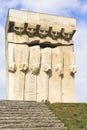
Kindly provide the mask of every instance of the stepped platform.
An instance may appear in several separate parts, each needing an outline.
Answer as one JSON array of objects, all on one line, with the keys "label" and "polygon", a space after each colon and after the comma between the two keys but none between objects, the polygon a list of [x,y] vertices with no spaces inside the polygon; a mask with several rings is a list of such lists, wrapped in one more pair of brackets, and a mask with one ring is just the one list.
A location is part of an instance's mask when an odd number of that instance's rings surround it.
[{"label": "stepped platform", "polygon": [[0,103],[0,130],[67,130],[67,129],[61,121],[56,118],[54,114],[50,111],[46,105],[42,103],[38,103],[33,101],[19,101],[5,100],[1,100]]}]

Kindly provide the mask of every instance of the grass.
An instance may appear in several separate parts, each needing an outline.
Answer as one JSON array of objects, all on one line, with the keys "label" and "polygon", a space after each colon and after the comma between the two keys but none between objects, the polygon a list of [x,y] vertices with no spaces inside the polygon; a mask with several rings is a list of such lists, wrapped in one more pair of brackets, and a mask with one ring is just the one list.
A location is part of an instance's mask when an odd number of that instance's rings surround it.
[{"label": "grass", "polygon": [[63,122],[68,129],[69,130],[87,130],[87,104],[85,103],[57,103],[51,104],[47,103],[48,108],[55,114],[58,118],[59,119]]}]

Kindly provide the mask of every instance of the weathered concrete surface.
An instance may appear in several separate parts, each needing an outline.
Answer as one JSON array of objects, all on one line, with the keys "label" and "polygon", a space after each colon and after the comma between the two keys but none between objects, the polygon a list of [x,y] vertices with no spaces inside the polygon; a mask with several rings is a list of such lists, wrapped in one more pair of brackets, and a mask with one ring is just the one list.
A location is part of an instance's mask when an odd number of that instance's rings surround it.
[{"label": "weathered concrete surface", "polygon": [[7,68],[6,66],[7,76],[7,99],[20,100],[39,101],[37,102],[42,101],[49,100],[51,103],[56,102],[75,102],[75,93],[74,76],[76,72],[75,59],[73,36],[76,30],[76,20],[72,18],[57,16],[50,15],[38,13],[29,12],[25,11],[21,11],[13,9],[10,9],[8,13],[7,21],[6,26],[6,60]]}]

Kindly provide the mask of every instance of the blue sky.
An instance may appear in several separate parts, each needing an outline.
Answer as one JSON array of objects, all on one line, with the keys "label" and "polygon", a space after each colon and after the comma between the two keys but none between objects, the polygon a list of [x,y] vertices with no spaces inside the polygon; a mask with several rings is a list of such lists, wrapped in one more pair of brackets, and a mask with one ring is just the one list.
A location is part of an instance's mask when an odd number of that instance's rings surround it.
[{"label": "blue sky", "polygon": [[87,58],[86,60],[87,56],[87,0],[0,0],[0,99],[5,99],[6,97],[6,80],[5,63],[5,31],[4,33],[5,28],[5,24],[8,11],[9,8],[13,8],[23,10],[38,12],[43,13],[52,14],[62,16],[66,16],[76,18],[77,24],[77,31],[74,36],[75,51],[76,55],[76,60],[77,72],[75,78],[76,94],[77,102],[87,102]]}]

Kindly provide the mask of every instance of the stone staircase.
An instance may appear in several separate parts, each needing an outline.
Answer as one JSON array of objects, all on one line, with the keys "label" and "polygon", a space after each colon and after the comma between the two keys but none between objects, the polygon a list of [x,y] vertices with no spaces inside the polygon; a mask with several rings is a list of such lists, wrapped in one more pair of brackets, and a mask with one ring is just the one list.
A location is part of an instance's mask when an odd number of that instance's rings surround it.
[{"label": "stone staircase", "polygon": [[57,119],[47,107],[45,104],[41,103],[26,101],[15,101],[1,100],[0,103],[0,130],[67,130],[67,129],[61,121]]}]

